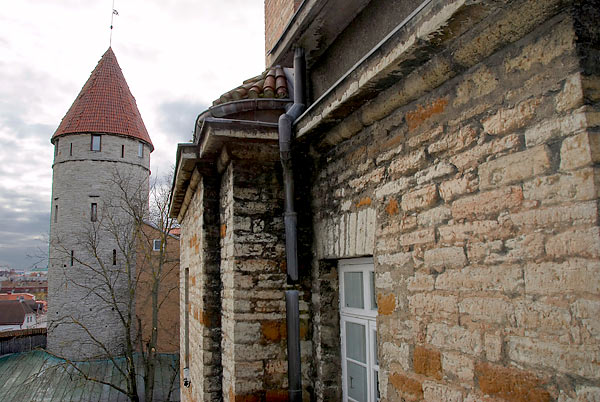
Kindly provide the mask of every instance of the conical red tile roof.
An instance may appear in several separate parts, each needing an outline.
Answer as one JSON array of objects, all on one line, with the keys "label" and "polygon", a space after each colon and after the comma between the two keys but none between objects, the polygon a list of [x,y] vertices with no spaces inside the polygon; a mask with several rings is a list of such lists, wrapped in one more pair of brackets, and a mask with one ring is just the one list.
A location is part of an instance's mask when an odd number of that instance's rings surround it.
[{"label": "conical red tile roof", "polygon": [[152,143],[134,99],[112,50],[110,46],[101,59],[63,119],[52,138],[52,143],[59,135],[74,133],[108,133],[128,136],[147,142],[153,150]]}]

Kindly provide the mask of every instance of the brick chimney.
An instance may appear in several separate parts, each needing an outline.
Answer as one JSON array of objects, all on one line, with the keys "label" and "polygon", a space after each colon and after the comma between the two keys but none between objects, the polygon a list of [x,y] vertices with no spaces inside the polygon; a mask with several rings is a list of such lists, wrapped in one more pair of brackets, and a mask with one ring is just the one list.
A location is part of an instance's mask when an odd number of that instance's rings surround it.
[{"label": "brick chimney", "polygon": [[265,0],[265,55],[271,50],[283,32],[286,26],[302,2],[302,0]]}]

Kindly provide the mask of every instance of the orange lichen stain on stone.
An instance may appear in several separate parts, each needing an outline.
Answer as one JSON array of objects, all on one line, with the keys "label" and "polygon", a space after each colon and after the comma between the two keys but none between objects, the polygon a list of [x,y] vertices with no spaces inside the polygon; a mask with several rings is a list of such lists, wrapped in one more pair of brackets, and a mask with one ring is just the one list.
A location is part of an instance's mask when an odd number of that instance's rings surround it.
[{"label": "orange lichen stain on stone", "polygon": [[279,320],[268,320],[261,322],[261,331],[264,339],[269,342],[278,342],[285,338],[287,334],[286,322]]},{"label": "orange lichen stain on stone", "polygon": [[362,199],[356,204],[357,209],[358,208],[363,207],[363,206],[367,206],[371,205],[372,201],[370,197],[366,197]]},{"label": "orange lichen stain on stone", "polygon": [[478,363],[475,367],[475,371],[478,381],[480,389],[486,394],[493,396],[498,396],[505,400],[512,402],[524,402],[528,401],[545,402],[552,400],[550,393],[541,386],[542,381],[532,373],[518,369],[494,365],[487,363]]},{"label": "orange lichen stain on stone", "polygon": [[234,402],[235,400],[235,396],[232,385],[230,387],[228,392],[229,400],[230,402]]},{"label": "orange lichen stain on stone", "polygon": [[207,312],[203,311],[199,311],[198,317],[198,321],[205,326],[209,326],[210,324],[210,316]]},{"label": "orange lichen stain on stone", "polygon": [[366,147],[362,146],[364,147],[360,147],[353,152],[348,156],[348,159],[355,162],[364,159],[366,155],[367,151]]},{"label": "orange lichen stain on stone", "polygon": [[403,133],[399,133],[401,134],[396,135],[385,142],[384,142],[380,148],[383,152],[383,150],[388,150],[404,142],[405,140],[405,136]]},{"label": "orange lichen stain on stone", "polygon": [[199,313],[198,309],[193,309],[192,307],[193,312],[193,316],[196,321],[199,321]]},{"label": "orange lichen stain on stone", "polygon": [[195,253],[198,254],[199,252],[199,244],[196,244],[194,247]]},{"label": "orange lichen stain on stone", "polygon": [[260,402],[262,398],[258,395],[253,394],[249,394],[247,395],[235,395],[235,397],[234,401],[237,402]]},{"label": "orange lichen stain on stone", "polygon": [[195,286],[196,282],[196,278],[195,275],[192,275],[190,278],[192,286]]},{"label": "orange lichen stain on stone", "polygon": [[422,384],[418,381],[401,374],[397,373],[392,373],[389,377],[389,381],[396,390],[400,392],[404,397],[409,395],[419,399],[423,398],[423,393]]},{"label": "orange lichen stain on stone", "polygon": [[289,400],[288,397],[288,391],[286,390],[267,390],[265,398],[266,402],[286,402]]},{"label": "orange lichen stain on stone", "polygon": [[[300,334],[300,338],[303,339],[307,340],[306,335],[307,337],[308,331],[308,323],[305,321],[300,321],[300,326],[299,330]],[[286,331],[287,333],[287,329],[286,327]]]},{"label": "orange lichen stain on stone", "polygon": [[399,205],[397,200],[392,198],[386,207],[386,211],[390,216],[398,214],[399,210]]},{"label": "orange lichen stain on stone", "polygon": [[417,127],[434,115],[442,113],[449,101],[445,98],[441,98],[436,100],[429,105],[424,107],[420,105],[418,105],[416,110],[406,113],[406,119],[409,129],[413,129]]},{"label": "orange lichen stain on stone", "polygon": [[378,294],[377,297],[378,313],[382,315],[391,315],[394,310],[396,306],[396,302],[394,294],[390,294],[386,295]]},{"label": "orange lichen stain on stone", "polygon": [[189,243],[190,248],[192,248],[196,245],[197,241],[197,235],[195,234],[190,238]]},{"label": "orange lichen stain on stone", "polygon": [[226,224],[222,224],[220,227],[220,234],[221,238],[225,238],[227,231],[227,226]]},{"label": "orange lichen stain on stone", "polygon": [[425,375],[440,380],[442,377],[441,353],[439,351],[425,348],[421,346],[415,346],[413,357],[413,365],[415,373]]}]

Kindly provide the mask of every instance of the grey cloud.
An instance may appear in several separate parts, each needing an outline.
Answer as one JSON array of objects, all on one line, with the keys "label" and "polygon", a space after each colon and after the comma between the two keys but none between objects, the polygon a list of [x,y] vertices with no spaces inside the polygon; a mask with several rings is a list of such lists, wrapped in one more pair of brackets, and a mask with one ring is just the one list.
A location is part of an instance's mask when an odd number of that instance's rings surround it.
[{"label": "grey cloud", "polygon": [[204,104],[182,100],[173,101],[161,103],[158,108],[159,122],[159,127],[162,131],[166,132],[169,137],[169,142],[173,141],[174,143],[187,142],[193,137],[194,126],[197,116],[208,107]]},{"label": "grey cloud", "polygon": [[7,265],[16,268],[26,268],[35,265],[43,267],[47,265],[47,243],[43,240],[46,239],[49,228],[50,216],[49,212],[43,211],[36,212],[35,207],[29,209],[26,213],[20,212],[16,212],[10,208],[0,207],[0,236],[3,240],[0,246],[0,266]]}]

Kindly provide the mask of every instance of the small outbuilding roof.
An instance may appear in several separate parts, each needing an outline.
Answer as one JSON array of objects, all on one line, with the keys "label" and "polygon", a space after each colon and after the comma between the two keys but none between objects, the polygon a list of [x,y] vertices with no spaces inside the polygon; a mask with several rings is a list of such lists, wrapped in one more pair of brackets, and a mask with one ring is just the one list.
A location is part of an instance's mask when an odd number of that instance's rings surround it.
[{"label": "small outbuilding roof", "polygon": [[19,325],[23,324],[26,314],[30,314],[35,313],[31,306],[27,303],[16,300],[0,300],[0,325]]},{"label": "small outbuilding roof", "polygon": [[70,108],[62,120],[52,138],[52,143],[58,137],[65,134],[82,133],[107,133],[127,136],[144,141],[153,149],[152,143],[137,106],[135,99],[131,93],[114,53],[110,46],[100,60]]}]

